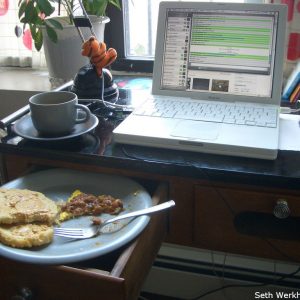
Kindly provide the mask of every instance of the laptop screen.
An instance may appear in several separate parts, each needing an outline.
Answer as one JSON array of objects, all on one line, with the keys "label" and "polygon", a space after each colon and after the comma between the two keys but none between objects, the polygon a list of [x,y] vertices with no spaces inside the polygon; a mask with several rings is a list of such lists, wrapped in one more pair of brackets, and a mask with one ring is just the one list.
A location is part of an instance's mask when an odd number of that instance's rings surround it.
[{"label": "laptop screen", "polygon": [[[247,5],[236,4],[218,7],[213,3],[209,9],[209,3],[203,4],[203,8],[199,3],[192,7],[187,6],[173,7],[167,4],[164,10],[164,30],[162,38],[156,42],[162,43],[160,57],[161,55],[159,90],[188,93],[193,92],[198,94],[205,93],[217,95],[232,95],[259,98],[271,98],[276,83],[274,79],[275,71],[275,65],[279,60],[283,60],[282,54],[277,56],[278,44],[278,32],[279,12],[270,5],[270,10],[262,10],[260,5],[253,5],[251,10]],[[233,5],[238,5],[233,9]]]}]

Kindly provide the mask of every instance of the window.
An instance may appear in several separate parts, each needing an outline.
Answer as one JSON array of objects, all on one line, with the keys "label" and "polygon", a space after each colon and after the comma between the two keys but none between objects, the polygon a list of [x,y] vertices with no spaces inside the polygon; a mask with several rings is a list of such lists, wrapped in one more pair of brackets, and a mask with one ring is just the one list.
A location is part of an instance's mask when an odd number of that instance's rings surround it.
[{"label": "window", "polygon": [[[119,70],[145,72],[152,72],[156,35],[156,29],[158,8],[160,0],[123,0],[122,12],[113,7],[110,7],[108,14],[111,19],[105,30],[105,40],[109,47],[113,47],[117,49],[118,53],[118,59],[113,65],[114,70]],[[17,14],[17,6],[18,0],[0,0],[0,40],[1,44],[0,55],[0,66],[30,66],[32,65],[36,67],[45,66],[45,60],[42,52],[36,52],[33,46],[28,34],[24,35],[15,31],[16,25],[20,25]],[[297,10],[297,1],[288,1],[288,8],[289,12],[288,27],[287,59],[286,63],[290,65],[285,72],[289,73],[295,64],[300,58],[300,36],[298,22],[299,9]],[[263,2],[282,3],[287,1],[281,0],[230,0],[230,2]],[[20,38],[15,38],[17,33]]]},{"label": "window", "polygon": [[[123,0],[122,7],[122,12],[113,9],[108,12],[112,22],[106,28],[106,40],[110,46],[116,48],[119,56],[118,60],[114,63],[113,68],[117,70],[126,70],[152,72],[153,64],[153,60],[155,52],[156,28],[158,15],[159,3],[163,0]],[[229,2],[246,2],[243,0],[230,0]],[[180,0],[184,2],[189,0]]]}]

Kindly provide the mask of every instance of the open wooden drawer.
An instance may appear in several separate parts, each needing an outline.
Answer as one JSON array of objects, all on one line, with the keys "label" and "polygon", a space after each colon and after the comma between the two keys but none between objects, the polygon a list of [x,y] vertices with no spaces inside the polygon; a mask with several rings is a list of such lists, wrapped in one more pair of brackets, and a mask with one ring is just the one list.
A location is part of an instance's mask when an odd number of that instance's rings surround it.
[{"label": "open wooden drawer", "polygon": [[[137,298],[141,287],[146,276],[149,271],[162,242],[165,238],[167,227],[167,212],[162,212],[152,216],[149,223],[140,235],[133,241],[124,247],[107,255],[91,260],[70,265],[54,266],[50,266],[27,264],[0,258],[0,300],[23,299],[47,300],[50,299],[56,300],[65,299],[80,299],[87,300],[100,299],[119,300],[124,299],[133,300]],[[168,196],[166,184],[159,184],[152,196],[153,204],[166,201]]]}]

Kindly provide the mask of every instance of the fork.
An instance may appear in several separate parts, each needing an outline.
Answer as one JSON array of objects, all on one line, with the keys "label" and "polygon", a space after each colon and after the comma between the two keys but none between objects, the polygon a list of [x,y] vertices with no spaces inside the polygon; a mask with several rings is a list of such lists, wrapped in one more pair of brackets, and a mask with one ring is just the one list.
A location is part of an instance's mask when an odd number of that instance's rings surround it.
[{"label": "fork", "polygon": [[54,234],[57,236],[72,238],[77,239],[83,239],[90,238],[99,234],[101,229],[102,228],[107,225],[114,222],[127,218],[135,217],[139,216],[152,214],[171,207],[175,206],[175,202],[172,199],[164,203],[147,208],[135,211],[125,214],[106,220],[101,224],[86,228],[68,228],[54,227]]}]

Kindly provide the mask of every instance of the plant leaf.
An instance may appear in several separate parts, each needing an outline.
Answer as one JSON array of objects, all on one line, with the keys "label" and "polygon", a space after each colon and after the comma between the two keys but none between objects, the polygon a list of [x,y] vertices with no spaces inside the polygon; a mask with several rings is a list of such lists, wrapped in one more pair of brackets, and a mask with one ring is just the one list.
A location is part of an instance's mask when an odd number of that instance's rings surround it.
[{"label": "plant leaf", "polygon": [[46,16],[50,16],[55,10],[54,6],[53,8],[52,6],[48,0],[37,0],[37,5],[41,12],[43,12]]},{"label": "plant leaf", "polygon": [[45,26],[46,26],[46,30],[47,34],[51,41],[53,41],[55,44],[57,41],[57,37],[58,39],[56,31],[46,23]]},{"label": "plant leaf", "polygon": [[31,34],[33,40],[35,41],[37,37],[37,30],[36,26],[31,24],[30,26],[30,30]]},{"label": "plant leaf", "polygon": [[26,6],[25,9],[24,14],[24,18],[27,23],[31,23],[32,21],[34,22],[38,16],[38,12],[36,7],[34,5],[32,1],[29,1]]},{"label": "plant leaf", "polygon": [[93,12],[91,13],[98,15],[96,16],[101,16],[105,15],[105,13],[108,1],[98,0],[94,0],[93,3],[92,7],[92,11],[89,13]]},{"label": "plant leaf", "polygon": [[33,41],[34,39],[34,44],[37,51],[40,51],[41,48],[43,43],[43,37],[41,29],[37,27],[34,25],[30,25],[30,30]]},{"label": "plant leaf", "polygon": [[26,0],[24,0],[20,3],[22,4],[19,4],[19,7],[18,16],[20,20],[23,14],[24,14],[25,10],[27,3],[26,5]]},{"label": "plant leaf", "polygon": [[63,28],[62,24],[58,21],[54,19],[50,19],[52,18],[45,20],[45,22],[57,29],[62,30],[63,30]]},{"label": "plant leaf", "polygon": [[88,14],[93,14],[93,1],[89,0],[82,0],[82,3],[85,9]]},{"label": "plant leaf", "polygon": [[119,0],[108,0],[108,2],[116,7],[121,10],[121,6]]},{"label": "plant leaf", "polygon": [[39,27],[36,33],[35,39],[34,40],[34,44],[37,51],[40,51],[41,48],[43,43],[43,36],[42,32],[40,28]]}]

